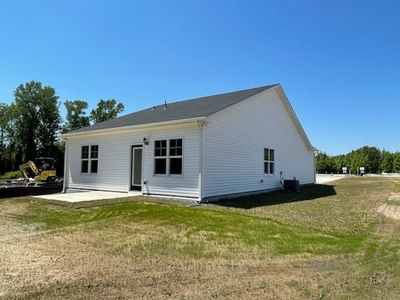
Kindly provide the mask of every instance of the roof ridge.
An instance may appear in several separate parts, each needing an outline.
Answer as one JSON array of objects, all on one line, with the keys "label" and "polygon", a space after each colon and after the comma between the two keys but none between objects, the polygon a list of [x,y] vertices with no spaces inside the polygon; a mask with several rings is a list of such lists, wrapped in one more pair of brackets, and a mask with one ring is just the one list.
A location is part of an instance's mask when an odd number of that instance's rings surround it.
[{"label": "roof ridge", "polygon": [[[266,85],[252,88],[248,88],[240,90],[215,94],[207,95],[194,98],[186,99],[181,100],[168,103],[167,101],[167,105],[189,101],[196,101],[203,98],[214,97],[219,96],[223,96],[227,95],[232,94],[254,90],[262,89],[263,90],[268,89],[279,84],[278,83],[276,84]],[[155,106],[164,106],[164,104],[160,104],[158,105],[154,105],[150,107],[150,109],[154,107]],[[249,97],[248,95],[246,98]]]},{"label": "roof ridge", "polygon": [[[223,96],[227,95],[232,94],[249,91],[253,90],[257,90],[261,89],[261,91],[258,91],[249,95],[244,96],[237,101],[238,102],[242,101],[243,100],[260,92],[275,86],[279,85],[279,83],[275,84],[267,85],[257,87],[234,91],[217,94],[207,95],[194,98],[186,99],[167,103],[167,106],[179,103],[186,102],[194,101],[198,101],[204,98],[213,97]],[[158,105],[153,105],[149,107],[136,111],[117,117],[118,118],[124,118],[142,111],[151,110],[158,107],[162,107],[166,104],[156,104]],[[212,112],[214,113],[218,111],[219,110]]]}]

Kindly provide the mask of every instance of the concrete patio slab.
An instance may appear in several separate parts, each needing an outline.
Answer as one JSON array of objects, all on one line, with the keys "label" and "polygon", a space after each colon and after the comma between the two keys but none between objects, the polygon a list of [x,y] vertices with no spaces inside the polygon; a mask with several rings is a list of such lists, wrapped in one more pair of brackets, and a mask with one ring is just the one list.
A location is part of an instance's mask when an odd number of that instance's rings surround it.
[{"label": "concrete patio slab", "polygon": [[48,200],[52,200],[69,202],[74,203],[78,202],[91,201],[111,199],[122,198],[137,196],[141,196],[143,194],[140,192],[134,192],[124,193],[118,192],[96,191],[69,191],[66,193],[62,193],[34,196],[35,198],[39,198]]}]

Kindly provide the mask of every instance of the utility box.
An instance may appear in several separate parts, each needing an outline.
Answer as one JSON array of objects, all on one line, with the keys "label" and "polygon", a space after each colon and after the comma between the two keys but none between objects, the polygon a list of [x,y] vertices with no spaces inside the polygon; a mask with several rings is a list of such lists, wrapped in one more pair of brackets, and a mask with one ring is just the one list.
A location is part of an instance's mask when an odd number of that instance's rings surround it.
[{"label": "utility box", "polygon": [[299,186],[299,180],[284,180],[284,189],[285,191],[298,192],[300,191]]}]

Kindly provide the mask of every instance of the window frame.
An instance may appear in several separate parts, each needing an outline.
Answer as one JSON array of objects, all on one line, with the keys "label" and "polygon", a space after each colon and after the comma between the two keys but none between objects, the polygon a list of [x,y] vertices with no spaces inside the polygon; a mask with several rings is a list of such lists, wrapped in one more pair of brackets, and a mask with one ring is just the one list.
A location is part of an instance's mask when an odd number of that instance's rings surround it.
[{"label": "window frame", "polygon": [[[90,169],[89,165],[90,151],[90,146],[88,145],[81,145],[81,149],[80,168],[80,173],[83,174],[89,174]],[[87,157],[83,158],[83,151],[84,147],[87,147]],[[83,172],[83,162],[87,162],[87,172]]]},{"label": "window frame", "polygon": [[[84,145],[81,145],[81,163],[80,174],[83,175],[98,174],[99,172],[99,144],[88,144]],[[88,157],[86,158],[82,158],[82,151],[83,147],[88,147]],[[88,166],[87,168],[87,172],[82,172],[82,163],[83,161],[87,161]],[[97,168],[96,172],[93,172],[92,169],[92,161],[97,161]],[[97,147],[97,157],[92,157],[92,147]]]},{"label": "window frame", "polygon": [[[263,171],[264,175],[269,176],[275,176],[276,172],[275,173],[276,167],[276,163],[275,157],[276,159],[275,149],[269,148],[264,148],[263,151]],[[267,164],[268,168],[267,173],[265,167]],[[273,171],[271,174],[271,163],[273,167],[272,170]],[[266,151],[268,152],[268,156],[266,158]],[[272,156],[272,160],[271,157]]]},{"label": "window frame", "polygon": [[[153,162],[154,166],[153,167],[153,176],[160,177],[183,177],[184,171],[184,139],[181,137],[174,137],[172,138],[165,138],[154,140],[154,149],[153,153],[154,157]],[[182,141],[181,150],[181,155],[170,155],[170,148],[171,140],[180,140]],[[166,141],[166,155],[164,156],[156,156],[155,154],[156,148],[156,142],[160,142],[158,141]],[[171,173],[171,159],[181,159],[181,173],[179,174],[175,174]],[[159,159],[165,159],[166,161],[166,172],[164,173],[156,173],[156,160]],[[179,148],[178,146],[175,148]]]},{"label": "window frame", "polygon": [[[167,166],[168,160],[167,156],[168,152],[168,140],[166,139],[161,139],[159,140],[155,140],[154,143],[154,150],[153,154],[154,156],[154,169],[153,171],[154,175],[161,176],[166,176],[168,171],[168,164]],[[156,161],[159,160],[165,160],[165,173],[156,173]],[[156,143],[158,142],[163,143],[161,142],[165,141],[165,155],[162,155],[162,150],[163,148],[161,144],[160,151],[160,155],[156,155]]]},{"label": "window frame", "polygon": [[[168,153],[167,165],[168,175],[171,176],[182,176],[183,174],[183,139],[181,138],[175,138],[171,139],[168,139]],[[181,173],[175,173],[171,174],[171,159],[181,159]],[[181,140],[181,145],[180,147],[176,145],[175,148],[178,149],[180,148],[181,150],[181,154],[179,155],[172,155],[170,154],[171,146],[171,140],[175,140],[176,141]]]}]

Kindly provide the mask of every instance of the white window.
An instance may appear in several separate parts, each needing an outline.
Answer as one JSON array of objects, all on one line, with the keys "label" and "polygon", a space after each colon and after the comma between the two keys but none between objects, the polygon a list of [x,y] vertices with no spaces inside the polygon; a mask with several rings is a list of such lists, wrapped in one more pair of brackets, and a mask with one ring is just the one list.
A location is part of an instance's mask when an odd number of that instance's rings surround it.
[{"label": "white window", "polygon": [[81,149],[81,173],[88,173],[89,171],[89,146],[82,146]]},{"label": "white window", "polygon": [[154,174],[175,175],[181,175],[183,167],[183,148],[182,139],[172,139],[168,140],[159,140],[155,141],[154,154]]},{"label": "white window", "polygon": [[274,149],[264,148],[264,173],[269,175],[273,175],[274,173],[274,169],[275,165],[274,160]]},{"label": "white window", "polygon": [[182,173],[182,139],[172,139],[170,140],[169,141],[169,174],[177,175],[181,175]]},{"label": "white window", "polygon": [[167,172],[167,140],[157,140],[159,141],[155,141],[155,145],[154,152],[155,162],[154,173],[157,174],[166,174]]},{"label": "white window", "polygon": [[98,145],[92,145],[90,146],[82,146],[81,149],[81,173],[97,173],[98,171],[98,153],[99,149]]}]

